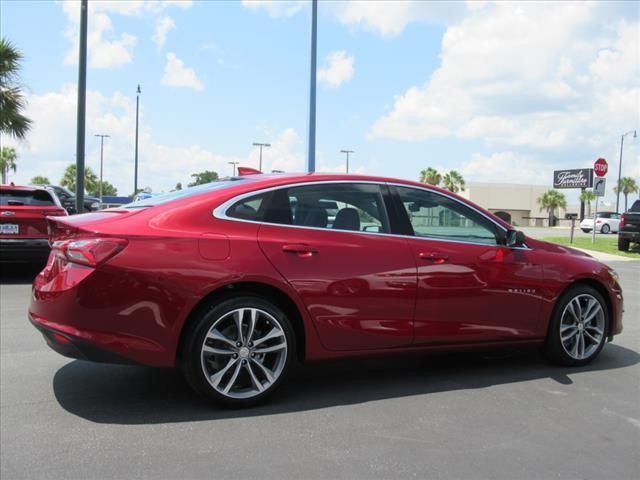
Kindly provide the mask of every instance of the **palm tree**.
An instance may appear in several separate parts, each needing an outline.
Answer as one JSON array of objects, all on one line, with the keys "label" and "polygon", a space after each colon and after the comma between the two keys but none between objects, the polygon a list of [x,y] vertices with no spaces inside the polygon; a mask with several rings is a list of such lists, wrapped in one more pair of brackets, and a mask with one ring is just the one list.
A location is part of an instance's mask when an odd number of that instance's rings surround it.
[{"label": "palm tree", "polygon": [[18,72],[22,58],[22,54],[17,50],[13,44],[3,37],[0,41],[0,134],[7,134],[18,139],[24,139],[32,124],[31,120],[22,114],[25,108],[26,104],[24,96],[21,91],[21,86],[18,81]]},{"label": "palm tree", "polygon": [[547,191],[537,198],[537,202],[540,206],[542,208],[548,211],[549,217],[549,226],[553,226],[553,219],[555,210],[559,207],[566,208],[566,199],[564,194],[553,189]]},{"label": "palm tree", "polygon": [[[76,192],[76,164],[70,164],[65,170],[63,177],[60,181],[60,185],[66,187],[71,191]],[[85,190],[89,192],[94,192],[99,190],[99,180],[97,176],[90,167],[85,167]]]},{"label": "palm tree", "polygon": [[455,170],[451,170],[450,172],[444,175],[443,180],[444,188],[454,193],[457,193],[461,191],[465,191],[466,183],[462,176]]},{"label": "palm tree", "polygon": [[583,189],[579,197],[581,201],[586,203],[587,205],[587,217],[591,217],[591,207],[590,202],[596,199],[594,192],[591,190]]},{"label": "palm tree", "polygon": [[6,184],[7,180],[8,172],[10,169],[16,172],[17,168],[16,162],[17,158],[17,154],[14,148],[10,147],[3,147],[0,151],[0,169],[2,181],[2,184]]},{"label": "palm tree", "polygon": [[35,185],[50,185],[51,183],[47,176],[37,175],[31,178],[30,184]]},{"label": "palm tree", "polygon": [[438,171],[431,167],[428,168],[420,172],[420,182],[423,183],[433,185],[439,185],[442,180],[442,175]]},{"label": "palm tree", "polygon": [[633,178],[629,177],[622,177],[620,180],[620,188],[615,187],[613,192],[618,193],[619,190],[624,195],[625,201],[625,206],[624,211],[626,212],[628,208],[628,195],[639,191],[639,187]]}]

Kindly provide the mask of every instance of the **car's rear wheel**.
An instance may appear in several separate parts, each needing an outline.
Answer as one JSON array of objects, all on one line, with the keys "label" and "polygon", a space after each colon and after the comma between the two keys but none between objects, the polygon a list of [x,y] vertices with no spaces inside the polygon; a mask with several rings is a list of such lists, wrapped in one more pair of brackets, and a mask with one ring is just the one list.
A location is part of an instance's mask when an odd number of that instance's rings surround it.
[{"label": "car's rear wheel", "polygon": [[229,406],[244,407],[260,402],[277,388],[285,376],[288,368],[294,357],[295,337],[289,320],[278,307],[259,297],[243,296],[223,301],[199,316],[186,341],[183,351],[182,369],[189,384],[198,392],[210,399]]},{"label": "car's rear wheel", "polygon": [[576,285],[568,290],[559,300],[550,323],[545,348],[547,355],[556,363],[575,366],[585,365],[594,359],[600,352],[604,345],[608,328],[609,317],[606,303],[600,293],[592,287],[585,285]]},{"label": "car's rear wheel", "polygon": [[590,233],[591,231],[591,229],[582,228],[581,230],[585,233]]},{"label": "car's rear wheel", "polygon": [[618,239],[618,250],[623,251],[629,251],[630,243],[629,239],[619,238]]},{"label": "car's rear wheel", "polygon": [[603,224],[601,228],[601,233],[604,234],[608,234],[610,231],[611,230],[609,225],[607,224]]}]

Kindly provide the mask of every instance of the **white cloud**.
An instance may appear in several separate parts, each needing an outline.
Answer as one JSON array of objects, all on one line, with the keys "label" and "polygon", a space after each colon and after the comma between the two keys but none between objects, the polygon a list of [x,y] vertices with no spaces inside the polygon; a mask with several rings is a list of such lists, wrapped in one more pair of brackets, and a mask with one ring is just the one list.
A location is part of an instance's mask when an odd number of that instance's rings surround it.
[{"label": "white cloud", "polygon": [[[192,1],[150,0],[129,0],[125,1],[94,1],[88,2],[88,31],[87,35],[88,53],[88,67],[100,69],[116,68],[132,62],[134,57],[134,49],[137,43],[137,37],[128,33],[116,33],[111,18],[111,14],[127,16],[141,17],[147,14],[159,15],[166,9],[173,6],[185,9],[192,5]],[[79,27],[80,17],[80,2],[73,0],[65,0],[62,5],[67,16],[68,22],[65,34],[72,44],[64,58],[64,63],[70,65],[77,65],[78,57]],[[170,27],[165,25],[164,35],[157,38],[163,42]],[[158,28],[154,36],[155,42]]]},{"label": "white cloud", "polygon": [[464,178],[477,181],[498,181],[507,183],[528,184],[536,184],[541,185],[548,184],[554,169],[554,165],[542,163],[538,159],[511,151],[505,151],[486,155],[476,153],[472,155],[470,160],[463,162],[458,169]]},{"label": "white cloud", "polygon": [[167,63],[165,67],[164,74],[161,83],[168,86],[191,88],[195,90],[203,90],[204,86],[193,69],[185,66],[183,61],[176,56],[172,51],[167,54]]},{"label": "white cloud", "polygon": [[300,11],[308,2],[300,0],[242,0],[242,5],[247,9],[255,13],[259,12],[260,10],[264,10],[269,16],[274,18],[283,17],[289,17],[294,15]]},{"label": "white cloud", "polygon": [[344,51],[335,51],[327,56],[325,60],[325,66],[319,69],[317,75],[320,82],[332,87],[338,87],[343,83],[350,80],[353,76],[355,71],[354,66],[354,57],[349,55]]},{"label": "white cloud", "polygon": [[163,47],[166,41],[167,35],[169,31],[176,28],[175,23],[171,17],[167,15],[157,18],[154,34],[153,33],[152,39],[159,49]]},{"label": "white cloud", "polygon": [[355,0],[347,2],[339,2],[333,5],[334,13],[342,23],[369,31],[373,31],[383,36],[392,36],[400,34],[409,23],[418,21],[432,23],[449,23],[460,18],[468,7],[462,2],[448,1],[401,0],[366,1]]},{"label": "white cloud", "polygon": [[460,22],[448,28],[443,38],[440,65],[423,86],[412,86],[396,98],[391,112],[377,119],[370,131],[370,136],[416,141],[437,137],[483,138],[487,143],[538,149],[552,149],[586,146],[596,150],[609,144],[618,134],[638,124],[640,99],[639,24],[626,22],[622,16],[602,22],[601,16],[608,15],[605,4],[581,3],[522,3],[502,2],[474,9]]},{"label": "white cloud", "polygon": [[[58,182],[67,166],[75,161],[76,106],[77,90],[73,85],[66,85],[59,90],[37,95],[29,95],[26,114],[35,122],[27,142],[10,141],[16,148],[19,155],[17,174],[11,173],[11,180],[19,184],[26,184],[34,175],[47,175],[52,182]],[[99,140],[93,136],[97,133],[111,135],[104,143],[104,179],[116,186],[120,194],[127,195],[133,191],[133,160],[135,129],[135,101],[117,91],[109,96],[98,91],[87,90],[86,165],[92,168],[95,172],[99,172]],[[159,140],[147,125],[143,105],[140,112],[139,158],[139,185],[143,187],[150,186],[154,192],[169,191],[180,181],[185,187],[191,180],[190,174],[206,170],[214,170],[221,176],[227,176],[232,171],[228,161],[239,161],[241,166],[257,166],[257,155],[255,151],[242,155],[223,155],[210,150],[205,146],[197,144],[185,145],[171,145],[168,139]],[[302,144],[298,134],[292,127],[273,134],[272,148],[265,150],[264,158],[267,169],[280,169],[288,171],[300,171],[303,166]]]}]

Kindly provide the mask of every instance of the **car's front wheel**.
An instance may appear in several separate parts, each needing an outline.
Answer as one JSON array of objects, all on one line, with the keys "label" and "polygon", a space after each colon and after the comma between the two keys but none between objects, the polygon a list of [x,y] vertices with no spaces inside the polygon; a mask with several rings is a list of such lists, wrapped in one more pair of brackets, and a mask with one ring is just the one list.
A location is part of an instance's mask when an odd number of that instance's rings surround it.
[{"label": "car's front wheel", "polygon": [[609,225],[607,224],[603,224],[601,228],[601,233],[604,234],[608,234],[610,231],[611,230]]},{"label": "car's front wheel", "polygon": [[294,357],[295,339],[290,321],[278,307],[259,297],[243,296],[223,301],[200,315],[187,337],[183,350],[182,370],[189,384],[198,392],[210,399],[232,407],[245,407],[259,402],[275,390],[283,379]]},{"label": "car's front wheel", "polygon": [[550,323],[545,348],[547,355],[555,362],[565,365],[578,366],[587,364],[599,354],[605,343],[609,319],[606,303],[600,293],[592,287],[585,285],[577,285],[570,288],[559,300]]}]

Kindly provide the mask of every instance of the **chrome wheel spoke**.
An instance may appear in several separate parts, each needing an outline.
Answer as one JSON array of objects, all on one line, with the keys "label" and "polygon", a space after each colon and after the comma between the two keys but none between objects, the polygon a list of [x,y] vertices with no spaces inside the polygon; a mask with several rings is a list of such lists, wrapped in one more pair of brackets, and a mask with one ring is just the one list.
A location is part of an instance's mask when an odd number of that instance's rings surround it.
[{"label": "chrome wheel spoke", "polygon": [[217,330],[213,329],[207,334],[207,338],[210,339],[217,341],[223,342],[235,348],[235,342],[227,337]]},{"label": "chrome wheel spoke", "polygon": [[246,369],[249,374],[250,377],[253,384],[259,392],[261,392],[265,389],[262,383],[256,376],[251,366],[251,362],[247,362],[245,366]]},{"label": "chrome wheel spoke", "polygon": [[254,359],[252,359],[253,363],[258,366],[261,371],[265,376],[270,385],[275,380],[274,376],[274,372],[273,372],[258,361]]},{"label": "chrome wheel spoke", "polygon": [[564,342],[574,337],[578,332],[578,331],[577,327],[573,326],[569,328],[572,328],[573,330],[572,331],[565,335],[561,337],[561,340]]},{"label": "chrome wheel spoke", "polygon": [[238,360],[236,360],[236,367],[231,377],[223,391],[224,394],[228,393],[235,383],[242,367],[242,362]]},{"label": "chrome wheel spoke", "polygon": [[283,331],[278,328],[274,327],[264,336],[260,338],[253,341],[255,347],[267,341],[282,336],[284,337],[284,335]]},{"label": "chrome wheel spoke", "polygon": [[237,333],[237,341],[243,344],[244,344],[244,338],[242,324],[244,313],[244,309],[240,309],[233,313],[234,320],[236,325]]},{"label": "chrome wheel spoke", "polygon": [[602,308],[599,303],[596,302],[596,307],[586,315],[585,316],[584,321],[585,325],[587,323],[591,323],[602,310]]},{"label": "chrome wheel spoke", "polygon": [[216,373],[214,375],[210,376],[210,381],[214,388],[218,386],[222,378],[232,366],[236,363],[236,359],[231,359],[223,368]]},{"label": "chrome wheel spoke", "polygon": [[269,353],[282,350],[286,348],[286,342],[285,344],[284,342],[279,344],[262,348],[256,349],[253,351],[257,354],[262,354]]},{"label": "chrome wheel spoke", "polygon": [[258,312],[255,308],[250,310],[250,315],[249,326],[246,338],[247,343],[248,342],[252,341],[256,323]]},{"label": "chrome wheel spoke", "polygon": [[603,335],[603,331],[598,328],[599,327],[591,326],[590,325],[585,327],[586,330],[589,330],[593,332],[600,337]]},{"label": "chrome wheel spoke", "polygon": [[208,354],[223,355],[232,355],[237,352],[230,350],[229,350],[212,347],[205,344],[203,347],[203,352],[210,353]]},{"label": "chrome wheel spoke", "polygon": [[585,336],[587,336],[594,344],[598,344],[600,343],[600,339],[593,336],[585,329],[583,332]]}]

